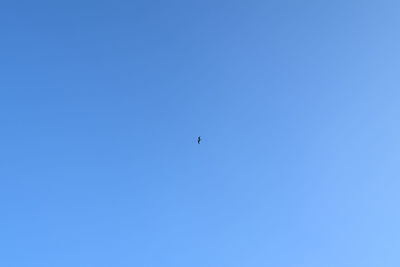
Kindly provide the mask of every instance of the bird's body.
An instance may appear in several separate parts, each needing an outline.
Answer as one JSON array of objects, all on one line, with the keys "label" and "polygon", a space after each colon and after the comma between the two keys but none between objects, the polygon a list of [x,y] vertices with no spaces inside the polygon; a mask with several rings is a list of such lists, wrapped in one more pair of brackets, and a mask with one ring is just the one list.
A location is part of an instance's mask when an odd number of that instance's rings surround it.
[{"label": "bird's body", "polygon": [[199,135],[198,137],[197,142],[199,145],[201,141],[201,137]]}]

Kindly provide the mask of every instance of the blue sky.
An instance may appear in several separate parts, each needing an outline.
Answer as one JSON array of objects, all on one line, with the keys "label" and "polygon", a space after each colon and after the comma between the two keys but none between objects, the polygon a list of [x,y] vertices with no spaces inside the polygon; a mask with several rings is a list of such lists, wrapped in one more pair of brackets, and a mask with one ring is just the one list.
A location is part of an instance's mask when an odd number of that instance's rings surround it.
[{"label": "blue sky", "polygon": [[[86,267],[164,266],[251,267],[268,266],[296,267],[399,266],[400,230],[400,164],[400,74],[400,3],[396,1],[267,1],[108,1],[39,1],[1,1],[0,6],[0,266],[15,267],[79,266]],[[200,146],[195,142],[199,134],[205,140]]]}]

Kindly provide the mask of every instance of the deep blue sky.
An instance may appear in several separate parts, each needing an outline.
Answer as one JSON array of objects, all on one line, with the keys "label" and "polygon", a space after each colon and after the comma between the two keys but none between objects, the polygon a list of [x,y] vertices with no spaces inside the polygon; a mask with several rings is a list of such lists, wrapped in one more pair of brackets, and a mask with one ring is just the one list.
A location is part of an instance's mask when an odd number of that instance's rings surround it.
[{"label": "deep blue sky", "polygon": [[[0,267],[129,267],[133,266],[154,267],[348,267],[400,267],[400,43],[400,2],[383,0],[295,1],[262,0],[248,1],[91,1],[85,0],[39,1],[0,1]],[[196,139],[199,134],[204,138],[203,144],[197,146]]]}]

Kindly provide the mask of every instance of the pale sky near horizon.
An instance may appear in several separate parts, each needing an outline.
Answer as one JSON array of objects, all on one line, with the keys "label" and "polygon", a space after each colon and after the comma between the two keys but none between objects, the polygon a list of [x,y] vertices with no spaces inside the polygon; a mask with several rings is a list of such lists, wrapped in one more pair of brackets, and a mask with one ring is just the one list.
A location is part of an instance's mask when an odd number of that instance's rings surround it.
[{"label": "pale sky near horizon", "polygon": [[[85,0],[39,1],[0,1],[0,266],[27,267],[190,267],[396,267],[400,266],[400,141],[400,2],[383,0],[359,1],[297,1],[291,0],[207,1],[91,1]],[[199,134],[203,139],[202,145],[196,144]]]}]

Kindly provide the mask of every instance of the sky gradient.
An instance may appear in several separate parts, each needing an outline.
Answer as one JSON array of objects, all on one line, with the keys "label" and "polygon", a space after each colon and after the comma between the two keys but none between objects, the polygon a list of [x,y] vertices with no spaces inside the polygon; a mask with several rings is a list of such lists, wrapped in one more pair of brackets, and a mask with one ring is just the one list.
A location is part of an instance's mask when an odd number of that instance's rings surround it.
[{"label": "sky gradient", "polygon": [[[31,267],[265,267],[400,267],[400,74],[400,2],[384,0],[358,1],[274,0],[226,1],[124,1],[120,0],[14,1],[0,1],[0,267]],[[198,134],[204,139],[201,145],[196,143]]]}]

